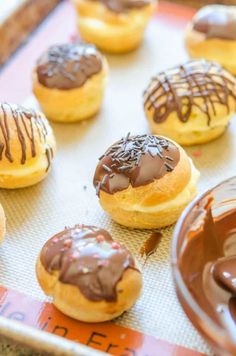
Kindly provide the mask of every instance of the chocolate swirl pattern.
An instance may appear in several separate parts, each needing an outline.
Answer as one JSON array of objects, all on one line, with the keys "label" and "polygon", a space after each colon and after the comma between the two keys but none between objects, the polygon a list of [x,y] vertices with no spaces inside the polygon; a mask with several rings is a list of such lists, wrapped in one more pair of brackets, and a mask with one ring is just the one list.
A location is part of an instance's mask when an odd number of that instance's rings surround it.
[{"label": "chocolate swirl pattern", "polygon": [[173,171],[176,165],[178,164],[180,157],[179,149],[171,142],[161,137],[150,135],[143,135],[131,136],[129,134],[124,138],[123,138],[110,147],[100,159],[100,161],[97,167],[94,178],[94,186],[96,187],[97,195],[102,190],[110,194],[127,189],[130,184],[134,187],[146,185],[154,181],[154,179],[159,179],[169,172]]},{"label": "chocolate swirl pattern", "polygon": [[25,165],[27,158],[27,146],[30,142],[31,152],[31,157],[33,158],[37,156],[35,140],[37,134],[40,140],[40,141],[45,147],[45,154],[47,158],[48,163],[46,171],[50,166],[53,155],[53,149],[48,145],[47,141],[48,129],[48,125],[46,121],[42,116],[32,109],[27,109],[20,106],[13,106],[8,103],[2,103],[0,106],[0,129],[2,140],[2,142],[0,138],[0,161],[5,157],[10,163],[14,163],[14,158],[12,154],[11,147],[13,143],[14,136],[14,128],[10,127],[8,115],[9,109],[15,124],[15,129],[21,149],[21,159],[20,161],[21,165]]},{"label": "chocolate swirl pattern", "polygon": [[121,13],[129,11],[127,10],[143,8],[145,6],[149,5],[151,2],[151,0],[91,0],[94,1],[99,1],[105,5],[109,10],[116,13]]},{"label": "chocolate swirl pattern", "polygon": [[200,61],[190,61],[185,64],[160,73],[152,80],[148,88],[144,93],[144,105],[147,110],[154,110],[153,120],[158,123],[165,121],[171,113],[176,112],[180,121],[184,123],[189,120],[194,108],[198,109],[206,116],[208,125],[210,125],[212,112],[215,116],[217,111],[216,106],[219,104],[225,107],[228,113],[230,112],[229,101],[231,97],[235,101],[235,110],[236,108],[236,81],[217,63],[202,60]]},{"label": "chocolate swirl pattern", "polygon": [[42,250],[40,258],[41,262],[48,273],[59,272],[59,280],[63,283],[74,285],[78,287],[83,295],[88,299],[94,301],[98,301],[105,300],[109,302],[116,301],[118,292],[116,287],[126,269],[130,268],[135,269],[135,264],[134,260],[129,252],[125,247],[114,241],[107,231],[93,226],[77,225],[73,228],[67,228],[62,232],[56,235],[45,244]]},{"label": "chocolate swirl pattern", "polygon": [[39,82],[43,85],[49,88],[53,88],[65,90],[82,87],[88,79],[102,70],[102,58],[100,54],[93,45],[81,43],[68,43],[70,44],[55,45],[50,47],[38,60],[36,70]]}]

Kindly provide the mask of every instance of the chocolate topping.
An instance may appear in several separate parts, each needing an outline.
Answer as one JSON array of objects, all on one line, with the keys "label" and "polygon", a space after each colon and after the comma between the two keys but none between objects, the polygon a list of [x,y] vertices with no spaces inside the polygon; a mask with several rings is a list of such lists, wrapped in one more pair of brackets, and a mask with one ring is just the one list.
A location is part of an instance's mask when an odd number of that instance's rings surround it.
[{"label": "chocolate topping", "polygon": [[202,60],[199,61],[195,60],[160,73],[152,80],[148,88],[144,93],[144,106],[146,110],[150,110],[154,109],[153,121],[160,123],[164,121],[175,111],[180,121],[184,123],[188,121],[194,108],[198,109],[206,116],[208,125],[211,123],[211,111],[215,116],[217,113],[216,105],[225,106],[228,113],[230,113],[229,100],[232,97],[235,101],[235,109],[236,107],[236,80],[225,71],[219,64]]},{"label": "chocolate topping", "polygon": [[[35,139],[38,134],[40,141],[45,147],[45,154],[47,158],[48,162],[47,170],[49,169],[53,155],[53,149],[47,144],[48,126],[45,118],[41,117],[37,112],[32,109],[27,109],[20,106],[13,106],[8,103],[2,103],[0,106],[0,130],[3,140],[2,142],[0,138],[0,162],[3,158],[4,155],[10,163],[14,163],[14,158],[11,151],[11,142],[13,138],[14,128],[10,127],[8,115],[9,109],[12,115],[15,125],[15,130],[17,134],[21,147],[21,160],[20,162],[23,166],[26,162],[27,158],[27,142],[30,141],[31,151],[31,156],[33,159],[37,155],[35,143]],[[27,123],[30,122],[30,125]]]},{"label": "chocolate topping", "polygon": [[138,9],[148,5],[153,1],[151,0],[91,0],[94,1],[99,1],[106,7],[111,11],[117,13],[123,13],[133,9]]},{"label": "chocolate topping", "polygon": [[146,185],[152,182],[156,179],[160,179],[166,174],[174,170],[180,159],[180,153],[178,147],[171,142],[164,138],[152,135],[144,135],[130,136],[129,134],[124,138],[123,138],[111,146],[100,159],[100,161],[96,169],[94,177],[94,185],[96,188],[98,195],[101,189],[107,193],[112,194],[127,189],[131,183],[132,188]]},{"label": "chocolate topping", "polygon": [[183,246],[179,262],[180,269],[188,288],[199,305],[215,322],[222,326],[227,330],[230,330],[228,315],[236,322],[236,217],[236,177],[214,189],[212,193],[208,194],[195,205],[190,213],[186,218],[182,232],[186,242]]},{"label": "chocolate topping", "polygon": [[215,38],[227,40],[236,40],[236,11],[231,8],[224,6],[216,6],[208,6],[199,11],[196,15],[193,20],[193,28],[194,30],[205,34],[206,38],[210,39],[211,38]]},{"label": "chocolate topping", "polygon": [[146,256],[146,259],[147,258],[156,252],[157,249],[159,244],[162,237],[162,233],[160,232],[152,232],[148,239],[147,239],[141,247],[140,250],[141,257]]},{"label": "chocolate topping", "polygon": [[105,300],[109,302],[117,301],[117,284],[122,278],[125,271],[129,268],[135,269],[135,262],[129,251],[125,247],[114,241],[107,231],[93,226],[76,225],[74,228],[67,228],[50,239],[43,247],[40,258],[43,265],[50,274],[55,271],[59,271],[59,280],[63,283],[77,286],[82,294],[88,299],[94,301],[98,301]]},{"label": "chocolate topping", "polygon": [[67,44],[51,46],[38,60],[36,69],[39,82],[47,88],[53,88],[65,90],[82,87],[88,79],[102,70],[102,55],[97,51],[95,46],[89,44],[79,43],[69,43]]}]

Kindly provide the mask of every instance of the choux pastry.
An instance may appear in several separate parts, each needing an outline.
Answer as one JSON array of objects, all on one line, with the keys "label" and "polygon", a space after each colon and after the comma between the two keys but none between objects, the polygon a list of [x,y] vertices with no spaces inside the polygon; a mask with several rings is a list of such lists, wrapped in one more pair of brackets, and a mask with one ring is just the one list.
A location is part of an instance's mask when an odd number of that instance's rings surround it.
[{"label": "choux pastry", "polygon": [[145,113],[150,125],[152,133],[163,135],[172,139],[182,145],[191,145],[204,143],[212,140],[223,134],[236,110],[236,79],[226,70],[216,63],[203,60],[194,60],[160,73],[152,79],[147,89],[144,93],[144,107]]},{"label": "choux pastry", "polygon": [[43,111],[49,120],[61,122],[71,122],[78,121],[89,118],[97,114],[100,109],[102,102],[107,79],[108,67],[105,57],[101,55],[93,45],[82,43],[67,43],[69,44],[55,45],[50,47],[39,59],[33,73],[33,91],[40,104]]},{"label": "choux pastry", "polygon": [[2,103],[0,106],[0,188],[5,188],[10,189],[26,187],[37,183],[46,177],[49,171],[56,148],[55,139],[51,128],[47,120],[44,115],[32,109],[27,109],[20,106],[14,105],[7,103]]},{"label": "choux pastry", "polygon": [[150,19],[154,13],[156,8],[156,0],[73,0],[78,13],[78,26],[81,37],[85,40],[94,44],[99,48],[107,52],[116,53],[122,53],[130,51],[139,46],[143,38],[144,32]]},{"label": "choux pastry", "polygon": [[222,66],[234,74],[236,74],[236,6],[212,5],[204,7],[198,11],[188,25],[185,32],[185,45],[189,55],[193,58],[204,58],[210,60],[219,62]]},{"label": "choux pastry", "polygon": [[194,166],[191,160],[180,146],[164,137],[151,135],[141,135],[133,136],[127,135],[127,137],[122,139],[115,143],[101,156],[94,175],[94,184],[102,207],[116,222],[127,227],[151,229],[158,228],[173,224],[178,218],[184,208],[196,196],[196,184],[199,177],[199,173]]},{"label": "choux pastry", "polygon": [[134,304],[140,293],[142,285],[142,279],[141,274],[132,255],[124,246],[119,243],[114,241],[111,236],[107,231],[93,226],[77,225],[73,228],[67,228],[50,239],[46,243],[43,247],[37,263],[36,269],[38,280],[45,293],[53,297],[53,302],[57,308],[65,314],[73,318],[86,322],[100,322],[112,319],[120,315]]}]

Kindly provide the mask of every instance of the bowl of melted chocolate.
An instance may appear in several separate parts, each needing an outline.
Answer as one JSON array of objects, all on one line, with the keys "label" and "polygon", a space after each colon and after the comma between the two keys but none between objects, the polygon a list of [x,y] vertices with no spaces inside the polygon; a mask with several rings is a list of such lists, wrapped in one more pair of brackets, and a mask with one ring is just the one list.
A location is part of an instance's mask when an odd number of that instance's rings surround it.
[{"label": "bowl of melted chocolate", "polygon": [[172,268],[178,297],[182,306],[190,320],[210,344],[217,355],[236,355],[236,176],[223,182],[196,199],[185,209],[176,226],[172,246]]}]

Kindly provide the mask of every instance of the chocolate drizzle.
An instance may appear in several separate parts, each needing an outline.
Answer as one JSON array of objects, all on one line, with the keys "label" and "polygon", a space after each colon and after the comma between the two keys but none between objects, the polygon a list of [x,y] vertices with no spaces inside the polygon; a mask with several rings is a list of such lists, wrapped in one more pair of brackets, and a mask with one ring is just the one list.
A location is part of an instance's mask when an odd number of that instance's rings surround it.
[{"label": "chocolate drizzle", "polygon": [[83,43],[67,43],[69,44],[55,45],[50,47],[38,60],[36,69],[39,82],[43,85],[49,88],[53,88],[65,90],[82,87],[88,79],[102,70],[102,55],[97,51],[95,46]]},{"label": "chocolate drizzle", "polygon": [[109,302],[113,302],[117,300],[117,292],[118,294],[117,285],[122,278],[125,271],[129,268],[136,269],[134,260],[129,251],[123,246],[117,242],[115,242],[107,231],[93,226],[77,225],[73,228],[67,228],[63,231],[52,238],[45,244],[41,252],[40,258],[41,262],[47,271],[51,274],[57,270],[59,274],[59,281],[66,284],[70,284],[78,287],[81,293],[88,299],[94,301],[98,301],[105,300]]},{"label": "chocolate drizzle", "polygon": [[133,9],[137,9],[142,8],[148,5],[153,1],[150,0],[91,0],[94,1],[99,1],[106,7],[111,11],[117,13],[123,13]]},{"label": "chocolate drizzle", "polygon": [[[14,132],[16,132],[18,140],[20,144],[21,150],[21,158],[20,162],[22,166],[25,164],[27,159],[27,149],[28,141],[30,142],[31,152],[31,157],[33,158],[37,156],[36,147],[35,143],[36,135],[38,135],[41,142],[45,147],[45,153],[47,157],[48,162],[47,171],[49,168],[50,164],[53,157],[53,149],[48,145],[47,141],[48,129],[48,125],[46,121],[42,116],[32,109],[27,109],[20,106],[13,106],[8,103],[2,103],[0,106],[1,111],[0,114],[0,161],[5,157],[10,163],[14,163],[14,158],[11,151],[11,144],[14,144],[15,136]],[[11,120],[15,121],[14,122],[14,127],[10,126],[12,125]],[[12,119],[8,116],[11,115]]]},{"label": "chocolate drizzle", "polygon": [[123,138],[111,146],[100,159],[100,161],[96,169],[94,177],[94,185],[99,196],[100,190],[102,190],[109,194],[113,194],[126,189],[130,186],[135,187],[146,185],[162,177],[166,174],[173,171],[175,167],[178,163],[180,158],[180,153],[178,147],[171,142],[164,138],[152,135],[143,135],[131,136],[129,134],[124,138]]},{"label": "chocolate drizzle", "polygon": [[161,123],[167,119],[169,115],[175,112],[181,122],[185,123],[189,120],[194,108],[198,109],[206,116],[208,125],[210,126],[212,113],[217,116],[217,105],[225,106],[227,113],[230,113],[229,99],[232,98],[235,102],[235,110],[236,108],[236,80],[217,63],[201,60],[199,61],[195,60],[160,73],[152,80],[148,88],[144,93],[144,106],[146,110],[154,110],[153,120],[158,123]]},{"label": "chocolate drizzle", "polygon": [[209,6],[205,7],[198,12],[195,16],[193,20],[192,26],[193,30],[203,33],[207,39],[211,39],[216,38],[226,40],[236,40],[236,11],[230,7],[226,6],[216,6],[212,5],[214,6]]}]

